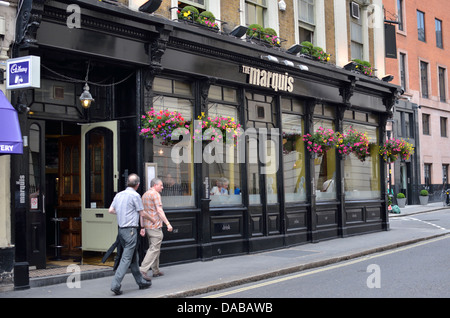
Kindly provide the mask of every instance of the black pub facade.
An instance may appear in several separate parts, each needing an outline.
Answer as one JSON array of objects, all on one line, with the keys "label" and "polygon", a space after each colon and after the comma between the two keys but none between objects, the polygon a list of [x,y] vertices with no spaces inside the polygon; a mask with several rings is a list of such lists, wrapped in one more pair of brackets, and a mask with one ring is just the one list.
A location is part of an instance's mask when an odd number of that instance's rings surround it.
[{"label": "black pub facade", "polygon": [[[385,125],[397,96],[398,87],[374,78],[291,54],[280,48],[266,47],[223,33],[98,1],[75,1],[81,9],[81,25],[69,27],[67,7],[74,1],[24,1],[19,12],[14,56],[35,55],[41,57],[41,88],[14,92],[13,103],[21,103],[30,108],[19,115],[23,135],[29,139],[23,156],[12,162],[12,196],[16,262],[26,262],[39,268],[46,267],[46,256],[54,252],[86,258],[92,253],[105,252],[115,239],[117,231],[114,215],[109,215],[107,210],[115,193],[124,189],[127,175],[134,172],[141,176],[141,195],[147,189],[151,177],[156,176],[164,180],[163,205],[175,231],[165,234],[161,263],[212,259],[216,257],[256,252],[329,239],[389,229],[386,201],[386,167],[376,148],[385,137]],[[177,112],[189,123],[225,117],[240,125],[246,136],[241,143],[230,150],[211,146],[212,142],[200,142],[200,156],[191,131],[181,142],[185,148],[161,139],[141,137],[142,120],[150,108],[161,114]],[[353,156],[341,156],[334,147],[320,157],[309,152],[302,136],[320,129],[344,132],[351,127],[365,133],[375,146],[363,163]],[[79,96],[88,88],[94,99],[89,108],[80,107]],[[25,203],[15,199],[18,180],[25,180]]]}]

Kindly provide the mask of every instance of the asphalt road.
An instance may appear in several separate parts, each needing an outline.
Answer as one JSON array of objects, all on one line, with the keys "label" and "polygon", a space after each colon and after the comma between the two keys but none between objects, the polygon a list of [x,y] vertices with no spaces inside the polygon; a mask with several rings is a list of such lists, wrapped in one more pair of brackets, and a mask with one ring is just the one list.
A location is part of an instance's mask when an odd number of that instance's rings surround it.
[{"label": "asphalt road", "polygon": [[[198,296],[196,297],[227,298],[318,298],[324,297],[367,298],[379,297],[388,298],[450,298],[450,236],[448,235],[400,248],[324,267],[263,281],[213,293]],[[450,228],[450,212],[445,211],[422,214],[392,220],[397,226],[414,227],[419,231],[428,227]]]}]

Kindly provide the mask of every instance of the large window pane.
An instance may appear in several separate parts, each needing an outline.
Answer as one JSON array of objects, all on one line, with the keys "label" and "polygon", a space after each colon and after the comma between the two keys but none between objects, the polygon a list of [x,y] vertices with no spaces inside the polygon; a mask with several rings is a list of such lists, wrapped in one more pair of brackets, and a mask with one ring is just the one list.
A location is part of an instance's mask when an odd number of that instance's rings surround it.
[{"label": "large window pane", "polygon": [[248,182],[249,204],[260,204],[261,202],[260,190],[259,181],[259,168],[258,161],[259,163],[258,152],[258,145],[257,136],[250,136],[247,140],[247,161],[246,159],[247,164],[248,174],[247,173]]},{"label": "large window pane", "polygon": [[[163,206],[166,208],[195,207],[193,145],[192,138],[183,139],[177,146],[164,144],[160,138],[146,139],[147,147],[153,150],[149,157],[153,158],[153,162],[157,163],[157,172],[158,176],[163,182],[164,188],[161,194]],[[159,95],[153,98],[153,107],[157,112],[161,110],[171,112],[176,111],[182,114],[186,121],[192,121],[193,117],[193,104],[191,100],[169,96]],[[158,79],[158,90],[166,92],[176,92],[179,94],[190,95],[190,88],[189,84],[168,80]]]},{"label": "large window pane", "polygon": [[[335,149],[330,149],[322,156],[318,157],[313,160],[314,164],[315,171],[314,178],[314,184],[316,195],[316,200],[319,201],[336,200],[336,170]],[[327,129],[335,129],[334,124],[332,120],[320,119],[314,119],[314,132],[320,127]]]},{"label": "large window pane", "polygon": [[377,199],[381,197],[380,186],[380,161],[379,163],[380,157],[378,153],[378,131],[376,127],[367,126],[358,124],[344,124],[344,132],[348,131],[348,129],[352,128],[359,132],[365,132],[371,143],[375,143],[374,147],[370,153],[370,156],[366,157],[365,161],[361,162],[353,153],[347,156],[344,163],[344,188],[346,200]]},{"label": "large window pane", "polygon": [[303,121],[301,116],[290,114],[282,114],[283,136],[283,167],[285,202],[297,202],[306,201],[306,193],[305,156],[304,143],[302,138],[303,130]]},{"label": "large window pane", "polygon": [[[227,144],[226,142],[218,143],[212,141],[208,143],[211,147],[205,148],[205,152],[211,150],[211,154],[218,159],[208,164],[209,176],[211,183],[211,198],[210,206],[234,205],[238,205],[242,203],[240,175],[240,167],[238,163],[238,154],[237,149],[234,144]],[[230,105],[215,103],[210,103],[208,109],[208,117],[214,118],[217,117],[230,117],[239,123],[237,109],[234,105]],[[229,89],[224,89],[224,99],[228,99],[235,94],[235,90]],[[215,94],[216,97],[222,94]]]}]

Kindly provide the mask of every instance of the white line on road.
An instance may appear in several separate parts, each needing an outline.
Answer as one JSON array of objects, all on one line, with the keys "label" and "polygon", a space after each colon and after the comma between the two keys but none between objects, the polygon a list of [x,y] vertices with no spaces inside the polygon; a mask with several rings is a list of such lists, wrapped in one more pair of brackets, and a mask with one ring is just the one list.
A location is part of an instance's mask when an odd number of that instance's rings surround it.
[{"label": "white line on road", "polygon": [[446,230],[445,228],[440,226],[433,223],[422,220],[412,217],[405,217],[404,220],[409,220],[418,221],[432,226],[442,230]]},{"label": "white line on road", "polygon": [[403,251],[420,246],[436,242],[441,240],[450,238],[450,235],[445,235],[437,238],[424,241],[388,251],[360,258],[350,261],[334,265],[321,268],[314,270],[280,278],[275,280],[268,281],[245,287],[240,288],[230,291],[208,296],[202,298],[218,298],[234,294],[241,292],[266,286],[306,276],[311,275],[325,271],[334,269],[354,264],[376,258],[399,252]]}]

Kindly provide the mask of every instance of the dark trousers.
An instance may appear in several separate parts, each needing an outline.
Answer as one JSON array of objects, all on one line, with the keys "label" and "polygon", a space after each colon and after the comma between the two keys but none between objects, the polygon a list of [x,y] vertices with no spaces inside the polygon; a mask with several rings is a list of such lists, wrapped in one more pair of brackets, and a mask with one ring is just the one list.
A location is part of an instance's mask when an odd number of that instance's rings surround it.
[{"label": "dark trousers", "polygon": [[119,264],[117,268],[111,285],[111,289],[115,290],[119,290],[121,286],[121,283],[129,267],[136,282],[139,286],[144,285],[147,283],[143,278],[141,273],[140,273],[138,261],[138,254],[136,250],[136,246],[138,238],[138,228],[119,228],[118,233],[119,241],[123,248],[122,256]]}]

